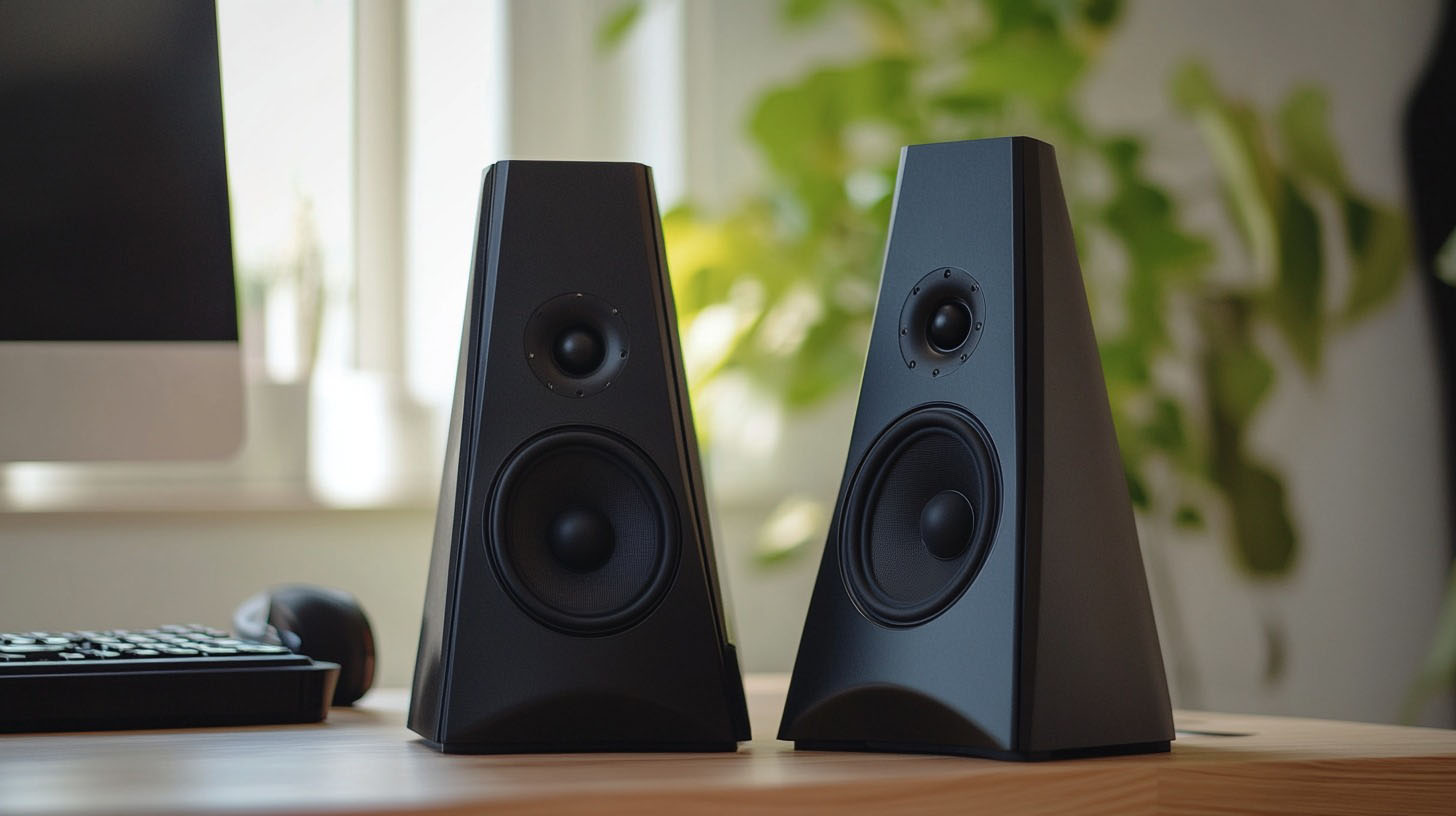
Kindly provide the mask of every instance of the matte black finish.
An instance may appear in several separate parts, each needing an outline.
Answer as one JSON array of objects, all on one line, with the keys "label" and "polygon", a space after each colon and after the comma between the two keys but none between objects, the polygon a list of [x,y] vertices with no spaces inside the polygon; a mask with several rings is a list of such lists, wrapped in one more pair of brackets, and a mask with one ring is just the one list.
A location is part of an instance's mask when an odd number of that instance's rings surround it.
[{"label": "matte black finish", "polygon": [[975,528],[975,512],[970,500],[958,490],[946,489],[936,494],[922,509],[919,526],[921,541],[933,555],[943,560],[953,559],[964,553],[970,545]]},{"label": "matte black finish", "polygon": [[215,3],[168,0],[0,0],[0,341],[184,341],[237,342],[238,332]]},{"label": "matte black finish", "polygon": [[[926,752],[1029,759],[1167,750],[1173,731],[1170,704],[1138,543],[1072,235],[1051,147],[1028,138],[907,146],[902,157],[879,300],[841,493],[803,632],[779,735],[803,748]],[[855,485],[877,477],[874,448],[887,428],[910,420],[947,430],[962,409],[985,431],[1001,490],[987,508],[970,502],[978,518],[997,514],[986,554],[967,587],[940,612],[916,621],[883,620],[867,602],[863,584],[906,579],[842,563],[853,547]],[[910,321],[920,295],[931,284],[948,290],[935,293],[935,306],[957,296],[973,306],[972,350],[945,354],[932,343],[930,319]],[[948,468],[902,501],[942,502],[934,483],[967,478]],[[967,456],[948,430],[936,442],[951,460]],[[921,541],[891,541],[886,546],[921,546]]]},{"label": "matte black finish", "polygon": [[0,633],[0,733],[168,728],[320,722],[325,718],[339,672],[337,664],[313,660],[277,645],[234,638],[227,632],[204,627],[172,625],[156,629],[45,633]]},{"label": "matte black finish", "polygon": [[[639,750],[732,750],[750,735],[741,677],[724,619],[650,170],[637,164],[508,161],[495,164],[485,175],[458,377],[408,725],[429,744],[448,752]],[[612,528],[612,551],[602,565],[560,563],[551,543],[599,547],[602,531],[552,528],[584,507],[604,516]],[[571,359],[558,359],[561,333],[586,325],[603,338],[603,362],[584,377],[573,377]],[[584,467],[614,468],[610,502],[580,486],[530,475],[574,471],[564,450]],[[620,586],[604,578],[625,557],[650,566],[642,587]],[[659,589],[655,569],[666,569]]]}]

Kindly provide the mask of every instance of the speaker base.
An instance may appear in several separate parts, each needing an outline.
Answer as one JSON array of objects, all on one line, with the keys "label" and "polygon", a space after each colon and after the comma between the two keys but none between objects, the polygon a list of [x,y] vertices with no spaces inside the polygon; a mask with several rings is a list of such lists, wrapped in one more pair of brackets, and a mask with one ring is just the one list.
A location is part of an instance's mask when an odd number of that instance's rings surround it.
[{"label": "speaker base", "polygon": [[730,741],[697,742],[681,743],[641,742],[498,744],[484,743],[440,743],[420,738],[419,743],[442,753],[449,754],[540,754],[577,753],[718,753],[737,752],[740,743]]},{"label": "speaker base", "polygon": [[949,755],[1005,761],[1035,762],[1109,756],[1166,753],[1170,751],[1171,741],[1158,741],[1109,746],[1096,746],[1080,748],[1025,752],[957,746],[866,741],[817,741],[795,740],[795,750],[814,751],[844,751]]}]

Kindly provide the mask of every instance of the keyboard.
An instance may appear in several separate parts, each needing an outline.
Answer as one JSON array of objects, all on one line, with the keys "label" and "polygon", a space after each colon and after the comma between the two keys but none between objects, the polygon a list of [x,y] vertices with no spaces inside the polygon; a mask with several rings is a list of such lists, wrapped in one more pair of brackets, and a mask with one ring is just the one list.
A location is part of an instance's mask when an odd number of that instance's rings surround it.
[{"label": "keyboard", "polygon": [[153,629],[129,630],[0,633],[0,733],[185,727],[318,722],[325,719],[339,669],[337,664],[312,660],[281,645],[237,638],[223,630],[197,625],[169,625]]}]

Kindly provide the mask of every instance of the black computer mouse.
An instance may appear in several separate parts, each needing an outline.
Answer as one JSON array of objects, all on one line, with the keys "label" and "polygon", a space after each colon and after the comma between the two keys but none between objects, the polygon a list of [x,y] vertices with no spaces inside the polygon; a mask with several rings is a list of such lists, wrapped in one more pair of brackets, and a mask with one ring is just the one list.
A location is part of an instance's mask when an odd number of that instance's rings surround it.
[{"label": "black computer mouse", "polygon": [[305,585],[289,585],[269,589],[243,602],[234,613],[233,626],[239,637],[279,644],[312,659],[337,663],[341,668],[331,705],[347,707],[359,699],[372,685],[375,669],[375,647],[371,626],[361,606],[351,594],[335,589]]}]

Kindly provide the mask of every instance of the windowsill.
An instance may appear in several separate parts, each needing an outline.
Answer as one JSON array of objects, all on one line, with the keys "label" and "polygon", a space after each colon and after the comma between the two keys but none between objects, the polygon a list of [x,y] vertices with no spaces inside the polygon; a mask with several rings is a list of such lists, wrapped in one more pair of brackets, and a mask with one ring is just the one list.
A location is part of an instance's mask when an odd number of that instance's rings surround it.
[{"label": "windowsill", "polygon": [[276,513],[332,511],[405,511],[434,512],[437,497],[431,489],[400,490],[351,501],[320,496],[303,482],[275,481],[241,481],[222,479],[173,479],[117,480],[95,477],[45,485],[43,490],[15,486],[13,478],[0,478],[0,514],[222,513]]}]

